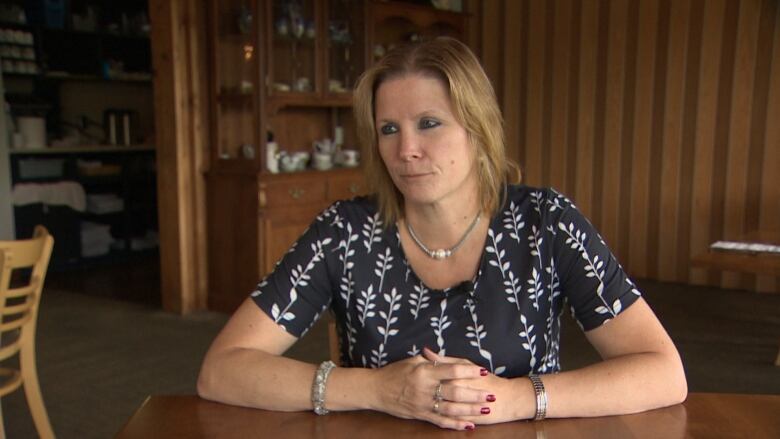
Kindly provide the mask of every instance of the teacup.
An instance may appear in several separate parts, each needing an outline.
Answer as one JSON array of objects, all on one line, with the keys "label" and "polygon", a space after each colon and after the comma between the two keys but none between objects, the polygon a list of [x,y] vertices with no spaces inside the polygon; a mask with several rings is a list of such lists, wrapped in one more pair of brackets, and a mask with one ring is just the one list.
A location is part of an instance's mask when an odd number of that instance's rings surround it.
[{"label": "teacup", "polygon": [[306,151],[299,151],[292,154],[295,160],[296,166],[295,170],[301,171],[305,170],[309,161],[310,157],[310,153]]},{"label": "teacup", "polygon": [[292,155],[283,151],[279,153],[279,163],[280,167],[283,172],[292,172],[296,171],[297,167],[297,162],[296,158]]},{"label": "teacup", "polygon": [[294,86],[295,91],[302,92],[306,92],[311,91],[311,83],[308,77],[300,77],[295,81]]},{"label": "teacup", "polygon": [[359,151],[352,149],[345,149],[340,152],[341,157],[340,158],[340,165],[347,167],[354,167],[358,166],[359,162]]},{"label": "teacup", "polygon": [[312,165],[315,169],[320,170],[327,170],[332,168],[333,164],[333,157],[331,154],[319,152],[315,152],[312,157]]}]

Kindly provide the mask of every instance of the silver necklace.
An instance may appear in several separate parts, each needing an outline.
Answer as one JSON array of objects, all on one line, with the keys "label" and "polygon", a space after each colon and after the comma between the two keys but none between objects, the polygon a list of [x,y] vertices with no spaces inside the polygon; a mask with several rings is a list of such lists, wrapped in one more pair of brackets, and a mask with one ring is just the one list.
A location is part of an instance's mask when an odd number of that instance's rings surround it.
[{"label": "silver necklace", "polygon": [[448,258],[462,245],[474,229],[480,219],[480,215],[479,212],[473,221],[458,242],[452,247],[448,249],[442,249],[430,250],[422,243],[413,230],[409,220],[405,221],[409,234],[417,246],[432,259],[441,260]]}]

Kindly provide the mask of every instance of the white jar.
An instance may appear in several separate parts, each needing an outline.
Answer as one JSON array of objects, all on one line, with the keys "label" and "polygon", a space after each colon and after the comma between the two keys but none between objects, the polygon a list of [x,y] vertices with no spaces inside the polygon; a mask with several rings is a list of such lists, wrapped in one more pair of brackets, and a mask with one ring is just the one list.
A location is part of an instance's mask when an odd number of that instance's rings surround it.
[{"label": "white jar", "polygon": [[279,148],[277,143],[273,141],[268,141],[266,147],[266,167],[268,171],[275,174],[279,172]]}]

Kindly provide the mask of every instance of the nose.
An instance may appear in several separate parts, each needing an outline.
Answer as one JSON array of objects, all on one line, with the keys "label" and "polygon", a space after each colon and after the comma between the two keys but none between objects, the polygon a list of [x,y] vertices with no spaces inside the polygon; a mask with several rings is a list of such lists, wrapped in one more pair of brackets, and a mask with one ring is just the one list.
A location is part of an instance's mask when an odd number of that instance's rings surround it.
[{"label": "nose", "polygon": [[420,146],[419,138],[413,130],[403,130],[399,138],[400,145],[399,146],[399,156],[401,160],[409,162],[422,156],[421,144]]}]

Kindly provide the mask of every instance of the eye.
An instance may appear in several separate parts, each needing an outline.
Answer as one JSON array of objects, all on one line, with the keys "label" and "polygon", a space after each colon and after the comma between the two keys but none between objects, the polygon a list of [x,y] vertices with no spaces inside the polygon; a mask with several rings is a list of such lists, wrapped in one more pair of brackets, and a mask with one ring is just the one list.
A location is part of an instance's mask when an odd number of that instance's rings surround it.
[{"label": "eye", "polygon": [[389,123],[380,127],[380,133],[383,135],[390,135],[395,133],[399,130],[398,129],[396,125],[391,123]]},{"label": "eye", "polygon": [[436,127],[440,125],[440,122],[437,121],[433,119],[428,118],[424,118],[422,119],[421,119],[418,125],[420,130],[421,129],[428,129]]}]

